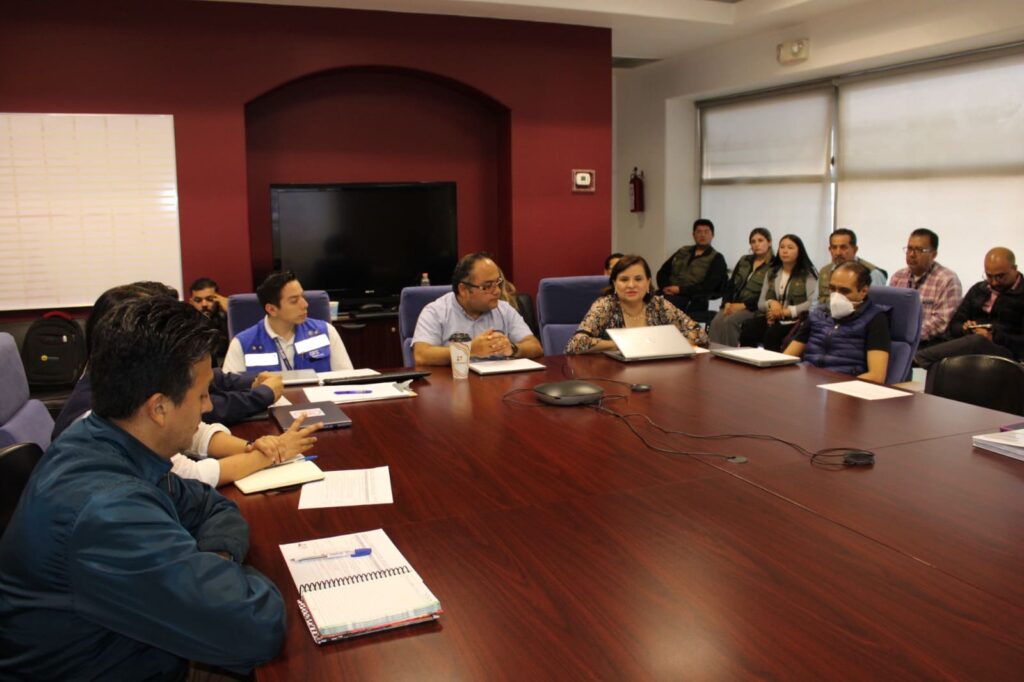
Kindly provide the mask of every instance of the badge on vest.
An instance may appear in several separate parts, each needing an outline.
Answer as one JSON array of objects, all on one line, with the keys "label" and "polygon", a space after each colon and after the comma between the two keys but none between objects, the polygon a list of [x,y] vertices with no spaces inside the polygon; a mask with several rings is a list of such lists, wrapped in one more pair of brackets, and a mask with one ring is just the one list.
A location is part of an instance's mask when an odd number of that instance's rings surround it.
[{"label": "badge on vest", "polygon": [[[326,334],[318,334],[318,335],[295,342],[294,347],[296,353],[303,354],[310,353],[321,348],[328,347],[330,342]],[[314,356],[312,354],[311,357],[324,357],[324,353],[320,353]]]},{"label": "badge on vest", "polygon": [[278,366],[279,359],[277,353],[251,353],[244,356],[246,367]]}]

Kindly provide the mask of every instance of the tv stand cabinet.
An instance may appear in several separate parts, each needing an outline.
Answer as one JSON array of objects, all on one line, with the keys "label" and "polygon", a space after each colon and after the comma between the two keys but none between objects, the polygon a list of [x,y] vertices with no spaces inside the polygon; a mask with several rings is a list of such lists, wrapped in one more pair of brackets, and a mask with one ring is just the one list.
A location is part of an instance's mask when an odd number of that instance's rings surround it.
[{"label": "tv stand cabinet", "polygon": [[397,368],[403,366],[400,338],[398,330],[398,313],[393,311],[377,311],[366,313],[343,313],[332,322],[340,335],[355,369],[367,367],[374,369]]}]

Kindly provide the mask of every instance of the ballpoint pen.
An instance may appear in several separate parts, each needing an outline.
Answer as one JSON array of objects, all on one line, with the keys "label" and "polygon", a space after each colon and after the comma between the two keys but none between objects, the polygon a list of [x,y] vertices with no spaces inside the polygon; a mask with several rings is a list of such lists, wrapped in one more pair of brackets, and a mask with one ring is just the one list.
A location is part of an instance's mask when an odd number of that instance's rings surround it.
[{"label": "ballpoint pen", "polygon": [[353,550],[347,550],[339,552],[326,553],[301,557],[290,558],[292,562],[301,562],[320,559],[351,558],[367,556],[372,555],[372,548],[367,548],[357,548]]},{"label": "ballpoint pen", "polygon": [[302,456],[280,462],[272,465],[267,468],[272,468],[290,464],[303,461],[310,461],[315,460],[319,457],[316,455],[311,455],[307,456]]},{"label": "ballpoint pen", "polygon": [[370,394],[374,391],[367,389],[363,390],[338,390],[334,391],[334,394],[339,395],[349,395],[366,394]]}]

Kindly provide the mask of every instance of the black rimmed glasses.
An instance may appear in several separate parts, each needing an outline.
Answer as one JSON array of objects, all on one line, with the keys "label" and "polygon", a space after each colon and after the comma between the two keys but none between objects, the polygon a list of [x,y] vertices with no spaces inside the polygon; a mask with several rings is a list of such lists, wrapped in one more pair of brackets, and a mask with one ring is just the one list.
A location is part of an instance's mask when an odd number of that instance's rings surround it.
[{"label": "black rimmed glasses", "polygon": [[472,282],[462,281],[461,283],[470,289],[477,288],[481,289],[483,291],[490,291],[500,289],[504,286],[505,281],[502,277],[494,281],[488,281],[478,284],[470,283]]}]

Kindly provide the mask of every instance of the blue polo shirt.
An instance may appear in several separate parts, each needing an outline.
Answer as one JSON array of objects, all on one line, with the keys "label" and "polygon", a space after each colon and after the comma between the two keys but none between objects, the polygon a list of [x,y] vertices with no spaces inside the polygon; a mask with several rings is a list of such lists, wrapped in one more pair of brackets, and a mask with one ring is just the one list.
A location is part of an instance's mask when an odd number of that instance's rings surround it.
[{"label": "blue polo shirt", "polygon": [[449,292],[424,307],[420,314],[412,340],[412,344],[419,342],[427,343],[433,346],[445,346],[453,334],[463,332],[474,338],[491,328],[504,334],[517,344],[534,334],[520,314],[506,302],[499,301],[498,306],[474,319],[469,316],[458,302],[454,293]]}]

